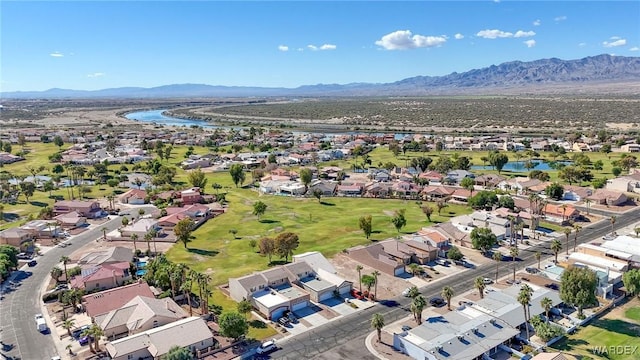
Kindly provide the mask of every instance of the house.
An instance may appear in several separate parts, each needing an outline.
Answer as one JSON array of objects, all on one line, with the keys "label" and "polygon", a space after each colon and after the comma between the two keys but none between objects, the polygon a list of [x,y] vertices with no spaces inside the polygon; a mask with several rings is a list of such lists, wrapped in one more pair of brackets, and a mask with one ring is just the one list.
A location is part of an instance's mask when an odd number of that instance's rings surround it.
[{"label": "house", "polygon": [[133,258],[133,251],[128,248],[115,246],[117,247],[112,247],[102,250],[98,250],[87,253],[78,260],[77,264],[84,267],[91,267],[105,264],[125,262],[131,262]]},{"label": "house", "polygon": [[0,232],[0,244],[6,244],[11,245],[20,249],[23,249],[26,243],[31,243],[35,240],[35,236],[32,232],[28,230],[23,229],[19,228],[11,228],[1,231]]},{"label": "house", "polygon": [[119,262],[117,263],[111,263],[94,266],[87,266],[83,267],[80,275],[71,278],[70,287],[78,289],[82,289],[88,292],[96,290],[110,289],[124,285],[124,283],[132,279],[132,275],[130,271],[130,262]]},{"label": "house", "polygon": [[162,228],[158,224],[158,220],[149,218],[141,218],[136,221],[122,228],[120,231],[122,237],[130,237],[135,234],[137,235],[139,239],[143,239],[146,234],[152,231],[156,231],[157,235],[158,234],[162,233]]},{"label": "house", "polygon": [[621,153],[622,152],[630,153],[635,152],[640,152],[640,144],[627,144],[620,146]]},{"label": "house", "polygon": [[444,176],[440,173],[435,171],[425,171],[427,172],[420,173],[418,176],[419,179],[427,180],[429,184],[436,185],[440,184]]},{"label": "house", "polygon": [[65,213],[58,215],[53,218],[63,229],[73,229],[84,226],[86,224],[87,218],[76,211],[70,211],[72,212]]},{"label": "house", "polygon": [[443,181],[448,183],[451,184],[460,184],[461,180],[465,178],[469,178],[474,179],[475,175],[472,173],[468,171],[464,170],[451,170],[453,171],[449,171],[443,179]]},{"label": "house", "polygon": [[423,228],[415,234],[419,237],[413,238],[417,241],[423,242],[436,250],[436,256],[445,257],[447,253],[451,246],[450,235],[441,231],[433,227],[428,228]]},{"label": "house", "polygon": [[387,182],[391,180],[392,176],[388,170],[384,169],[369,168],[369,172],[368,177],[373,180],[375,181],[382,182]]},{"label": "house", "polygon": [[629,192],[640,193],[640,173],[635,173],[630,175],[607,180],[607,183],[605,187],[608,190],[623,192]]},{"label": "house", "polygon": [[154,294],[148,284],[141,281],[135,283],[83,296],[81,301],[88,316],[94,318],[99,315],[104,314],[121,307],[137,296],[153,298]]},{"label": "house", "polygon": [[[377,243],[365,246],[358,246],[348,249],[347,253],[349,257],[363,264],[390,275],[395,276],[402,275],[405,271],[405,264],[407,264],[411,258],[410,254],[401,253],[400,251],[393,251],[393,244],[389,244],[385,247],[382,242]],[[386,251],[392,251],[392,254],[391,254]]]},{"label": "house", "polygon": [[463,215],[452,218],[450,222],[460,230],[468,234],[472,232],[474,228],[489,228],[496,236],[497,240],[503,240],[511,237],[511,225],[510,220],[499,216],[494,213],[483,211],[476,211],[469,215]]},{"label": "house", "polygon": [[592,195],[593,190],[589,188],[571,185],[564,185],[564,191],[562,200],[577,201],[581,201]]},{"label": "house", "polygon": [[422,189],[420,187],[413,183],[405,181],[399,181],[392,184],[391,191],[394,196],[401,198],[410,199],[414,199],[418,197],[418,195]]},{"label": "house", "polygon": [[359,196],[361,195],[363,190],[363,186],[358,184],[343,184],[337,186],[337,192],[339,196],[354,197]]},{"label": "house", "polygon": [[440,186],[429,185],[424,188],[421,192],[422,195],[425,200],[434,201],[442,200],[447,199],[452,195],[455,190],[454,189],[439,185]]},{"label": "house", "polygon": [[194,228],[196,228],[213,216],[213,212],[208,206],[197,204],[184,207],[169,207],[165,208],[167,215],[158,219],[157,224],[160,228],[173,230],[179,221],[186,218],[190,218],[194,223]]},{"label": "house", "polygon": [[105,336],[110,339],[120,338],[138,333],[170,323],[188,317],[187,312],[183,309],[170,298],[157,299],[152,297],[137,296],[121,307],[106,313],[96,316],[94,320],[97,325],[103,330]]},{"label": "house", "polygon": [[205,168],[211,166],[211,162],[209,158],[200,157],[199,155],[190,155],[189,158],[181,162],[181,167],[186,170],[201,168]]},{"label": "house", "polygon": [[312,251],[292,256],[292,261],[295,262],[303,261],[310,265],[313,271],[317,272],[321,269],[329,273],[336,274],[336,270],[333,266],[320,252],[316,251]]},{"label": "house", "polygon": [[146,190],[134,189],[130,189],[119,197],[119,200],[122,204],[141,205],[146,203],[147,195],[148,197]]},{"label": "house", "polygon": [[203,198],[201,194],[200,189],[196,187],[194,187],[180,192],[180,198],[183,205],[190,205],[200,203],[202,202]]},{"label": "house", "polygon": [[527,177],[518,177],[514,178],[505,180],[498,183],[497,187],[505,191],[515,190],[516,194],[524,194],[531,187],[542,184],[542,181],[535,179],[530,179]]},{"label": "house", "polygon": [[545,217],[548,221],[559,223],[570,220],[575,220],[581,212],[574,207],[570,205],[562,204],[564,205],[558,205],[547,203],[543,209],[543,213]]},{"label": "house", "polygon": [[66,214],[74,211],[85,217],[89,219],[93,219],[102,217],[106,215],[106,214],[101,208],[97,201],[81,200],[65,200],[61,201],[54,203],[53,211],[55,215]]},{"label": "house", "polygon": [[482,186],[486,188],[493,188],[497,187],[499,183],[506,180],[507,179],[499,175],[489,174],[485,174],[487,175],[482,175],[478,176],[474,179],[475,185]]},{"label": "house", "polygon": [[390,196],[392,191],[392,187],[391,183],[384,183],[377,182],[373,183],[365,184],[365,196],[369,197],[378,198],[386,198]]},{"label": "house", "polygon": [[596,189],[594,193],[585,198],[590,200],[596,204],[611,206],[619,206],[623,205],[628,201],[628,197],[622,192],[613,190],[601,189]]},{"label": "house", "polygon": [[62,231],[59,225],[54,221],[38,220],[34,220],[29,222],[19,227],[25,230],[29,231],[37,238],[55,238],[59,236]]},{"label": "house", "polygon": [[314,180],[310,185],[307,194],[313,194],[317,191],[320,191],[322,197],[330,197],[335,195],[336,189],[338,184],[336,182],[319,180]]},{"label": "house", "polygon": [[111,360],[150,359],[159,359],[169,352],[172,347],[177,346],[187,348],[193,353],[208,352],[216,344],[211,331],[204,320],[198,317],[189,317],[127,337],[109,342],[105,346]]}]

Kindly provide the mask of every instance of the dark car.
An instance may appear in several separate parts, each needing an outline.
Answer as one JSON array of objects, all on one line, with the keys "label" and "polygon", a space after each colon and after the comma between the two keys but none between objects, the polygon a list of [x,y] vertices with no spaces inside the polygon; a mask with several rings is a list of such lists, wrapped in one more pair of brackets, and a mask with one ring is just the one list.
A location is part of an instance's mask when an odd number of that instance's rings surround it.
[{"label": "dark car", "polygon": [[538,273],[540,271],[536,268],[530,267],[526,267],[528,268],[525,268],[525,270],[527,273],[534,274]]},{"label": "dark car", "polygon": [[549,283],[551,284],[546,284],[545,287],[546,287],[553,290],[559,290],[559,286],[558,285],[554,283]]},{"label": "dark car", "polygon": [[37,261],[36,260],[32,260],[28,262],[28,266],[31,267],[33,267],[37,265]]},{"label": "dark car", "polygon": [[89,342],[93,341],[93,338],[90,336],[83,336],[78,340],[80,345],[84,346],[85,345],[89,344]]},{"label": "dark car", "polygon": [[441,307],[445,305],[446,303],[446,302],[443,298],[439,297],[434,297],[429,300],[430,305],[431,305],[435,307]]}]

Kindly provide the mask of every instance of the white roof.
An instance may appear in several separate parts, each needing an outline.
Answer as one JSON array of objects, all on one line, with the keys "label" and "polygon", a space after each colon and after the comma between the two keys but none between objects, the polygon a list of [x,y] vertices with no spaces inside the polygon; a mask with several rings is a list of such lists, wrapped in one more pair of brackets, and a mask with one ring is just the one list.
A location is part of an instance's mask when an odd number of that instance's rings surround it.
[{"label": "white roof", "polygon": [[604,269],[608,268],[620,272],[625,271],[628,265],[627,263],[610,258],[605,258],[597,256],[581,253],[575,252],[570,255],[569,259],[573,261],[596,266]]},{"label": "white roof", "polygon": [[633,255],[627,252],[617,250],[609,249],[606,248],[602,246],[586,243],[588,244],[580,244],[579,247],[582,248],[589,249],[602,252],[603,253],[607,255],[611,255],[613,257],[625,260],[627,260],[627,261],[632,259]]},{"label": "white roof", "polygon": [[320,252],[314,251],[291,256],[293,257],[293,262],[302,261],[306,262],[316,273],[320,268],[330,273],[335,274],[336,270],[333,266]]},{"label": "white roof", "polygon": [[640,256],[640,244],[626,244],[622,242],[619,242],[615,240],[609,241],[604,241],[601,246],[607,249],[619,251],[634,255],[635,256]]},{"label": "white roof", "polygon": [[282,305],[289,304],[289,299],[275,290],[272,291],[265,289],[260,291],[253,294],[252,296],[255,301],[263,305],[267,308],[272,308],[282,304]]}]

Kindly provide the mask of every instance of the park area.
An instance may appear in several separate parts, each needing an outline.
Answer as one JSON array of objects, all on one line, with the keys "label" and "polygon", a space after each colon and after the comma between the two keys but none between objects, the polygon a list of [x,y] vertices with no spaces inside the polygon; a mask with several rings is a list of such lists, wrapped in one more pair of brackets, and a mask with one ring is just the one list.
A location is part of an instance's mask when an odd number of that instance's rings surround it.
[{"label": "park area", "polygon": [[575,333],[551,346],[555,349],[588,359],[634,360],[640,358],[640,302],[639,298],[633,298],[625,303],[608,311],[602,316],[583,328],[579,328]]}]

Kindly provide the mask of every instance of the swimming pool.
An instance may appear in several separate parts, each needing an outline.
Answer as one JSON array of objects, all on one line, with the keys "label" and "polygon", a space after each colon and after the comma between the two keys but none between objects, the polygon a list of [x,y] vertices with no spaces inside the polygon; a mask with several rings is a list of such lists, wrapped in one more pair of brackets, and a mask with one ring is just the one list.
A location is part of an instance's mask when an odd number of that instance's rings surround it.
[{"label": "swimming pool", "polygon": [[137,261],[136,266],[138,269],[142,269],[146,268],[146,264],[148,263],[145,262],[138,262]]},{"label": "swimming pool", "polygon": [[144,276],[146,274],[147,270],[141,269],[136,271],[136,276],[141,277],[139,276]]},{"label": "swimming pool", "polygon": [[546,234],[549,234],[554,232],[554,230],[552,229],[547,228],[538,226],[536,229],[536,231],[542,232]]}]

